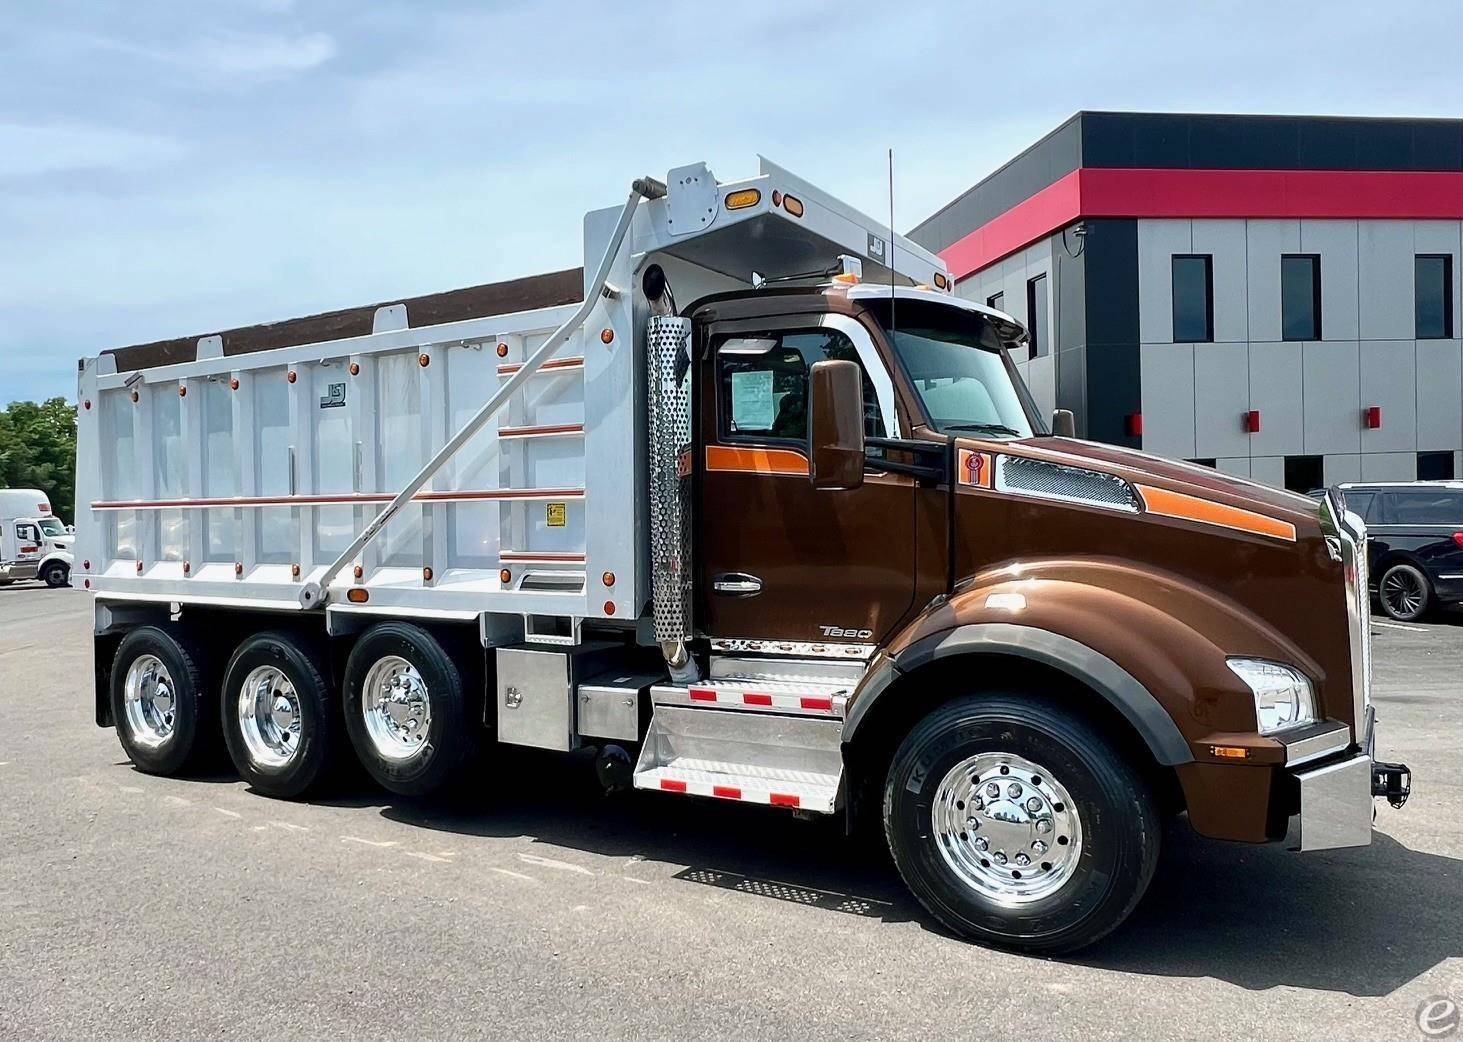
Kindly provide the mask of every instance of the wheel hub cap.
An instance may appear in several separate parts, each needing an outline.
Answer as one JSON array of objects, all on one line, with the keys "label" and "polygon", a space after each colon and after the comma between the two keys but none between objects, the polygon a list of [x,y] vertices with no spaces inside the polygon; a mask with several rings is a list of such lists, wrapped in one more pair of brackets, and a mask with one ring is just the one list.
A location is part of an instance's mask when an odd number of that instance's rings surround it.
[{"label": "wheel hub cap", "polygon": [[237,706],[241,734],[250,759],[259,766],[277,769],[287,765],[296,755],[300,746],[302,725],[299,695],[288,676],[274,666],[262,666],[250,671],[241,686]]},{"label": "wheel hub cap", "polygon": [[126,721],[133,739],[145,748],[158,748],[172,736],[176,720],[176,697],[173,679],[166,667],[156,656],[144,654],[135,659],[129,667],[124,683],[124,697]]},{"label": "wheel hub cap", "polygon": [[366,676],[363,687],[362,711],[367,734],[377,752],[387,760],[402,761],[418,756],[425,746],[431,723],[429,691],[420,673],[407,659],[389,655],[373,664]]},{"label": "wheel hub cap", "polygon": [[945,863],[964,884],[1001,905],[1028,904],[1054,893],[1070,879],[1080,857],[1082,837],[1081,823],[1068,791],[1043,767],[1023,758],[1003,753],[980,753],[953,766],[937,788],[931,814],[935,842]]}]

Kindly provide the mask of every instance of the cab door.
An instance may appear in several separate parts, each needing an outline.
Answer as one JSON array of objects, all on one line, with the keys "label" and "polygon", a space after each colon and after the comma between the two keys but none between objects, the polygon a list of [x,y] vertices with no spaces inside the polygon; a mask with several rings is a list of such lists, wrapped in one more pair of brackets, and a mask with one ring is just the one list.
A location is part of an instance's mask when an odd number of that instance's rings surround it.
[{"label": "cab door", "polygon": [[15,521],[13,532],[14,559],[10,571],[10,579],[33,577],[37,573],[43,545],[38,525],[32,521]]},{"label": "cab door", "polygon": [[711,324],[704,332],[697,376],[700,493],[695,547],[702,628],[712,639],[795,642],[874,643],[908,611],[915,594],[915,479],[870,469],[859,489],[815,491],[809,477],[809,369],[821,359],[854,360],[864,371],[865,432],[868,437],[898,436],[892,380],[867,331],[849,316],[819,314]]}]

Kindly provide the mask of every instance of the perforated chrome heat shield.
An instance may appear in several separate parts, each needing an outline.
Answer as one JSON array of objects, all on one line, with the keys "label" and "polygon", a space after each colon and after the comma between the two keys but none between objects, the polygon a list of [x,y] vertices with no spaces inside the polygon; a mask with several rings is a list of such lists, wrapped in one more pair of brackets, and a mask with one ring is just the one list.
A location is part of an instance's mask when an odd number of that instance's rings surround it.
[{"label": "perforated chrome heat shield", "polygon": [[653,611],[656,638],[676,679],[696,679],[684,646],[691,629],[692,594],[690,516],[690,486],[692,470],[690,402],[691,368],[689,364],[691,321],[675,316],[651,316],[647,323],[649,471]]}]

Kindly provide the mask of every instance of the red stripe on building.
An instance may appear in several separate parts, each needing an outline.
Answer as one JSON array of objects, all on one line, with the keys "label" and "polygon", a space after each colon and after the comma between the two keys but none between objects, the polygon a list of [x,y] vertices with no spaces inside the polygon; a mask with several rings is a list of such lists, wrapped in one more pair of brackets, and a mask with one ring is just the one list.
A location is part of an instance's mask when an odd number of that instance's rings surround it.
[{"label": "red stripe on building", "polygon": [[939,253],[958,280],[1083,217],[1118,217],[1128,218],[1463,219],[1463,172],[1425,171],[1220,170],[1087,168],[1076,170],[962,237]]}]

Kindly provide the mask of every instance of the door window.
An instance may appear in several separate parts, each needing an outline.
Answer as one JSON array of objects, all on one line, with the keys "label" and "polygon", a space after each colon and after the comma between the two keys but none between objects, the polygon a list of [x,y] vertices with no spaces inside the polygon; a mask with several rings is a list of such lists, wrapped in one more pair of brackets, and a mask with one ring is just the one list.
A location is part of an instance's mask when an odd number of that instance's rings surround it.
[{"label": "door window", "polygon": [[1387,520],[1395,524],[1428,524],[1451,525],[1463,522],[1463,493],[1448,490],[1391,492],[1387,497],[1390,515]]},{"label": "door window", "polygon": [[717,370],[719,433],[726,440],[787,441],[804,445],[808,437],[808,372],[814,363],[828,359],[854,361],[863,371],[865,434],[871,437],[885,436],[885,418],[873,383],[852,341],[842,333],[828,328],[749,336],[733,336],[722,339],[717,348]]},{"label": "door window", "polygon": [[35,545],[41,542],[38,529],[33,524],[18,524],[16,528],[17,540],[22,545],[21,549],[34,549]]}]

